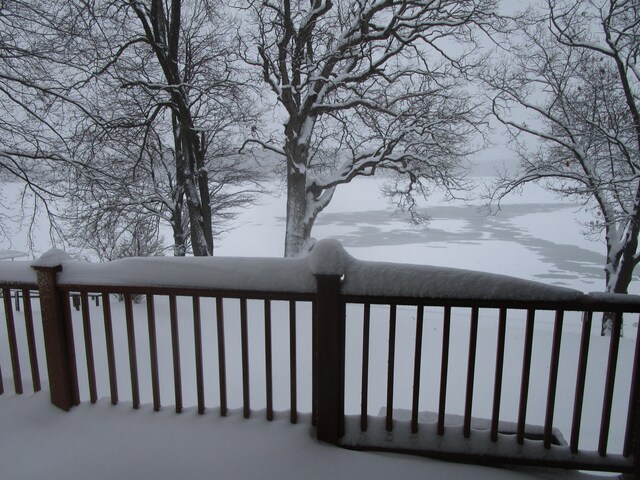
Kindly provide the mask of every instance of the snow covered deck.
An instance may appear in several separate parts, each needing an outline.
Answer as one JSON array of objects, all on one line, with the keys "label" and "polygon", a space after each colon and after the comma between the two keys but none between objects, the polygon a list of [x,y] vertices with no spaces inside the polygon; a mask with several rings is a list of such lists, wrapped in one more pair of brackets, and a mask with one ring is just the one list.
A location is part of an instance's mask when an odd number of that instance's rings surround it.
[{"label": "snow covered deck", "polygon": [[[351,448],[403,451],[480,462],[500,462],[623,471],[632,471],[640,399],[637,342],[614,335],[604,343],[592,337],[591,322],[598,313],[612,312],[619,332],[624,314],[640,312],[640,297],[587,293],[501,275],[447,268],[361,261],[349,256],[336,240],[319,241],[307,257],[292,259],[268,258],[130,258],[103,264],[81,263],[54,249],[34,262],[4,262],[0,271],[9,358],[0,356],[0,365],[11,363],[16,392],[21,389],[20,351],[28,351],[31,368],[38,364],[35,336],[45,342],[49,384],[53,402],[66,410],[86,400],[96,402],[107,385],[113,403],[118,403],[125,378],[134,408],[151,399],[155,410],[167,403],[161,392],[174,389],[173,404],[179,413],[187,401],[183,391],[191,391],[200,413],[210,406],[211,390],[217,390],[215,407],[225,416],[235,392],[246,418],[252,413],[256,370],[263,371],[259,386],[268,418],[273,418],[274,402],[286,397],[292,423],[297,421],[297,411],[312,411],[320,439]],[[41,312],[35,305],[13,314],[11,289],[39,290]],[[370,416],[366,406],[381,396],[386,415]],[[559,421],[568,437],[568,445],[557,445]],[[70,310],[70,295],[81,298],[81,313]],[[14,318],[23,315],[27,330],[23,339]],[[428,402],[437,420],[419,417]],[[101,306],[89,305],[90,294],[101,294]],[[398,406],[412,412],[409,422],[399,414]],[[112,302],[111,294],[120,294],[123,304]],[[33,322],[41,313],[44,331]],[[488,418],[488,425],[479,427],[477,417]],[[146,295],[146,301],[134,303],[135,295]],[[458,415],[463,426],[450,423]],[[240,375],[228,374],[233,366]]]}]

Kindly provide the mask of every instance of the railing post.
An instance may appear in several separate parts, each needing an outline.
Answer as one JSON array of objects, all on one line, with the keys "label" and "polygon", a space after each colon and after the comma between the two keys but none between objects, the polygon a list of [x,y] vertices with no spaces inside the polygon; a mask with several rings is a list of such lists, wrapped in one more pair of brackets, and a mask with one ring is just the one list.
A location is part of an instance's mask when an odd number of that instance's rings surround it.
[{"label": "railing post", "polygon": [[314,355],[316,368],[317,382],[314,382],[317,389],[316,396],[316,434],[318,439],[335,445],[344,432],[344,344],[345,324],[343,310],[340,299],[340,276],[317,275],[316,317]]},{"label": "railing post", "polygon": [[67,411],[73,406],[80,404],[77,373],[73,336],[70,320],[65,311],[65,305],[68,305],[68,297],[65,303],[64,294],[57,287],[57,273],[62,270],[62,266],[50,261],[46,254],[31,266],[37,271],[37,278],[43,326],[43,332],[51,401],[56,406]]},{"label": "railing post", "polygon": [[314,365],[314,392],[316,420],[316,435],[319,440],[334,444],[344,435],[344,402],[345,312],[340,293],[342,278],[346,271],[346,266],[349,256],[337,240],[322,240],[314,246],[309,256],[311,271],[315,275],[317,287],[315,310],[313,353]]}]

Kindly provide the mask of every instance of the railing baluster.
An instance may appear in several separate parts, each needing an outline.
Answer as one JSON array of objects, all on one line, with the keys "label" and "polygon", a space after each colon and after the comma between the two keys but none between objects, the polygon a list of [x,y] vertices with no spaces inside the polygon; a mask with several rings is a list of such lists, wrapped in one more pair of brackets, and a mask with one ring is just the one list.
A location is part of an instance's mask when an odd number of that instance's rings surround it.
[{"label": "railing baluster", "polygon": [[468,356],[467,377],[466,391],[465,408],[463,431],[464,438],[469,438],[471,434],[471,425],[473,398],[477,344],[478,321],[479,313],[478,307],[473,307],[471,312],[470,329]]},{"label": "railing baluster", "polygon": [[116,368],[113,331],[112,322],[109,293],[102,293],[103,301],[102,300],[105,332],[105,337],[107,358],[109,377],[111,403],[115,406],[118,402],[117,371]]},{"label": "railing baluster", "polygon": [[289,301],[289,326],[290,334],[289,338],[290,364],[290,422],[295,424],[297,421],[297,366],[296,343],[296,305],[295,301]]},{"label": "railing baluster", "polygon": [[611,334],[610,344],[604,395],[600,430],[598,450],[599,455],[603,457],[606,456],[610,425],[616,372],[620,338],[622,330],[622,312],[616,312],[613,316],[613,328]]},{"label": "railing baluster", "polygon": [[71,373],[73,405],[80,405],[80,398],[78,377],[76,353],[72,318],[70,298],[68,294],[62,294],[62,307],[66,324],[65,333],[66,333],[69,363]]},{"label": "railing baluster", "polygon": [[274,417],[273,408],[273,382],[272,359],[272,337],[271,314],[271,304],[270,300],[264,300],[264,314],[265,336],[265,366],[266,388],[267,420],[272,421]]},{"label": "railing baluster", "polygon": [[490,437],[492,442],[496,442],[498,438],[499,420],[502,386],[502,381],[504,362],[505,339],[506,331],[507,309],[503,307],[499,311],[499,318],[496,353],[496,366],[494,386],[493,402]]},{"label": "railing baluster", "polygon": [[529,391],[532,352],[534,328],[535,314],[535,309],[528,309],[526,320],[524,346],[520,393],[520,398],[516,434],[518,444],[523,445],[525,436],[526,417]]},{"label": "railing baluster", "polygon": [[224,318],[223,299],[219,297],[216,297],[216,313],[217,333],[218,355],[219,379],[220,401],[220,412],[221,416],[227,416],[227,400],[226,377],[226,364],[225,347],[224,324]]},{"label": "railing baluster", "polygon": [[340,331],[339,340],[340,340],[339,344],[340,358],[339,357],[340,366],[339,371],[340,375],[339,380],[341,394],[340,411],[340,435],[343,436],[345,432],[344,426],[345,398],[345,386],[346,376],[345,372],[346,358],[346,316],[347,303],[343,301],[339,301],[339,317],[342,323]]},{"label": "railing baluster", "polygon": [[20,365],[13,313],[11,303],[11,292],[9,288],[4,288],[3,293],[6,323],[12,369],[12,373],[14,378],[14,388],[16,394],[22,394],[23,390]]},{"label": "railing baluster", "polygon": [[[1,364],[0,367],[0,395],[4,394],[4,386],[2,377],[2,373]],[[3,299],[5,298],[6,294],[3,289],[1,292]],[[6,303],[4,304],[5,306],[5,311],[6,309]]]},{"label": "railing baluster", "polygon": [[393,303],[390,307],[389,332],[388,361],[387,384],[387,395],[386,418],[386,423],[385,427],[387,431],[392,431],[393,427],[393,403],[394,381],[395,357],[396,320],[396,305]]},{"label": "railing baluster", "polygon": [[580,431],[587,367],[593,311],[583,313],[581,340],[579,355],[574,404],[570,442],[570,449],[573,454],[578,453],[579,435]]},{"label": "railing baluster", "polygon": [[319,374],[318,367],[318,337],[317,333],[318,327],[318,305],[316,300],[311,302],[312,319],[311,317],[312,326],[311,324],[312,330],[311,336],[312,344],[312,377],[311,381],[312,385],[312,409],[311,422],[313,427],[317,427],[318,407]]},{"label": "railing baluster", "polygon": [[91,403],[97,403],[97,393],[95,367],[93,348],[91,326],[88,300],[88,296],[86,292],[81,292],[80,296],[82,309],[82,316],[86,358],[89,389],[90,393],[90,399]]},{"label": "railing baluster", "polygon": [[[622,455],[626,457],[634,453],[634,447],[636,452],[640,452],[640,432],[638,427],[640,419],[638,416],[640,413],[640,318],[636,328],[636,347],[633,356],[633,368],[631,374],[631,387],[629,391],[629,407],[627,411],[627,419],[626,428],[624,436],[624,445],[622,451]],[[635,460],[636,465],[640,465],[640,457]]]},{"label": "railing baluster", "polygon": [[200,298],[196,296],[192,297],[193,309],[194,332],[195,354],[196,378],[198,414],[203,414],[205,410],[204,378],[203,367],[202,337],[200,305]]},{"label": "railing baluster", "polygon": [[370,329],[370,304],[364,304],[363,321],[362,361],[362,371],[361,402],[361,416],[360,427],[363,432],[367,430],[368,426],[368,388],[369,366]]},{"label": "railing baluster", "polygon": [[549,449],[551,445],[553,422],[558,375],[562,334],[564,311],[557,309],[554,325],[554,330],[552,344],[552,348],[547,399],[546,408],[543,440],[544,448]]},{"label": "railing baluster", "polygon": [[173,362],[175,401],[175,407],[176,413],[181,413],[183,408],[182,395],[181,366],[180,358],[179,335],[176,295],[169,295],[169,303],[171,331],[172,350]]},{"label": "railing baluster", "polygon": [[416,332],[414,354],[414,367],[413,388],[412,405],[411,428],[412,433],[418,433],[418,416],[419,404],[420,382],[421,363],[422,353],[423,322],[424,318],[424,306],[417,306]]},{"label": "railing baluster", "polygon": [[62,297],[62,306],[64,314],[64,320],[66,324],[67,345],[69,349],[68,354],[70,370],[71,374],[73,405],[80,405],[80,398],[76,355],[74,335],[70,299],[68,294],[64,294]]},{"label": "railing baluster", "polygon": [[244,418],[250,418],[250,382],[249,384],[250,375],[248,337],[247,312],[247,300],[243,297],[240,301],[241,340],[242,372],[243,398],[243,414]]},{"label": "railing baluster", "polygon": [[451,306],[446,306],[444,310],[443,327],[442,356],[441,354],[441,369],[440,384],[437,432],[440,436],[444,434],[445,426],[446,402],[448,371],[448,365],[450,337]]},{"label": "railing baluster", "polygon": [[30,362],[31,374],[34,391],[35,392],[41,391],[41,381],[40,377],[37,352],[34,329],[30,291],[26,288],[22,290],[25,315],[25,324],[29,356]]},{"label": "railing baluster", "polygon": [[124,293],[125,309],[125,316],[128,342],[129,364],[130,368],[131,382],[133,409],[138,409],[140,405],[139,384],[138,377],[137,356],[135,338],[135,331],[133,317],[132,299],[129,293]]},{"label": "railing baluster", "polygon": [[150,294],[146,294],[147,317],[150,353],[150,362],[152,386],[153,405],[154,411],[159,411],[161,408],[161,402],[159,382],[158,353],[155,314],[154,296]]},{"label": "railing baluster", "polygon": [[[640,412],[640,323],[640,317],[636,329],[636,342],[634,356],[630,390],[629,397],[629,401],[623,451],[623,456],[627,457],[633,453],[634,447],[634,443],[638,442],[635,446],[636,452],[640,452],[638,449],[640,445],[639,439],[640,435],[640,429],[637,428],[639,419],[637,416]],[[639,463],[637,458],[636,464]]]}]

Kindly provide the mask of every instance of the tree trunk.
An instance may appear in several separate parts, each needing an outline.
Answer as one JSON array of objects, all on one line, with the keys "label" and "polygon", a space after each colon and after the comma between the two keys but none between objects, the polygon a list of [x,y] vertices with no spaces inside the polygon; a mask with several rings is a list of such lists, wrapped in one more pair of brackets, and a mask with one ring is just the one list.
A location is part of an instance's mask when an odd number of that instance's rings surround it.
[{"label": "tree trunk", "polygon": [[[606,268],[606,291],[612,293],[627,294],[629,285],[631,282],[633,273],[635,266],[634,258],[637,247],[637,239],[628,242],[621,247],[621,252],[611,252],[611,248],[608,258],[608,264]],[[614,316],[611,312],[603,313],[601,331],[601,336],[610,336],[613,329],[613,320]],[[623,330],[621,326],[621,337],[623,334]]]},{"label": "tree trunk", "polygon": [[211,256],[212,254],[208,247],[204,227],[204,220],[201,205],[198,196],[198,186],[196,185],[192,175],[187,174],[185,188],[187,203],[187,209],[189,214],[192,249],[194,256]]},{"label": "tree trunk", "polygon": [[308,153],[315,117],[311,116],[301,119],[292,115],[285,127],[285,141],[284,150],[287,156],[287,205],[286,210],[287,214],[285,240],[285,257],[294,257],[303,254],[310,239],[311,231],[319,210],[315,209],[315,195],[307,188],[307,169],[309,161]]},{"label": "tree trunk", "polygon": [[172,212],[171,221],[172,230],[174,242],[173,250],[174,252],[174,256],[182,256],[182,257],[186,255],[186,235],[183,229],[182,212],[182,206],[177,204],[174,211]]},{"label": "tree trunk", "polygon": [[287,191],[287,214],[285,240],[285,257],[294,257],[300,255],[304,250],[305,245],[309,239],[313,220],[307,218],[307,204],[306,177],[305,173],[291,172],[288,174]]},{"label": "tree trunk", "polygon": [[[199,137],[195,130],[187,89],[179,67],[179,50],[182,0],[171,0],[170,22],[168,18],[167,4],[154,0],[149,13],[151,22],[154,27],[155,36],[147,33],[148,40],[155,45],[154,51],[168,83],[173,86],[171,92],[173,133],[176,155],[176,163],[178,187],[183,189],[185,196],[190,225],[190,232],[192,249],[195,256],[209,256],[213,254],[213,242],[211,230],[210,204],[207,185],[206,203],[202,197],[200,172],[203,167],[203,152]],[[145,18],[145,13],[139,11],[138,16]],[[204,182],[208,177],[204,175]]]},{"label": "tree trunk", "polygon": [[170,219],[170,224],[172,228],[173,240],[174,240],[173,251],[174,256],[186,256],[186,244],[188,232],[183,218],[184,198],[184,191],[178,186],[177,190],[173,192],[173,202]]},{"label": "tree trunk", "polygon": [[209,183],[208,174],[205,168],[203,159],[202,158],[203,154],[199,151],[198,155],[197,170],[198,168],[197,179],[201,203],[203,222],[203,230],[208,251],[209,251],[212,256],[214,250],[212,217],[211,198],[209,188]]},{"label": "tree trunk", "polygon": [[186,247],[184,234],[181,229],[182,228],[177,228],[173,225],[173,231],[174,243],[173,250],[174,256],[182,257],[186,256]]},{"label": "tree trunk", "polygon": [[176,179],[178,183],[178,187],[183,189],[185,195],[189,220],[192,249],[195,256],[212,256],[212,250],[208,244],[200,198],[200,188],[194,176],[194,167],[196,163],[193,150],[189,141],[184,134],[181,122],[175,111],[172,116],[173,126],[174,143],[176,155]]}]

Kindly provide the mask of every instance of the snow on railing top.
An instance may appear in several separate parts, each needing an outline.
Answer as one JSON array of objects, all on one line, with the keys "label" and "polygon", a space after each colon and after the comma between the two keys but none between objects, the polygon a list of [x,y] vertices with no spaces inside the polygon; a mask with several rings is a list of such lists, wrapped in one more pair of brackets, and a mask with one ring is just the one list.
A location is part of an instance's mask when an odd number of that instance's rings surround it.
[{"label": "snow on railing top", "polygon": [[475,299],[484,300],[535,301],[558,302],[573,302],[585,299],[586,295],[577,290],[549,285],[502,275],[459,269],[439,267],[366,261],[357,260],[346,252],[339,241],[330,238],[319,242],[314,246],[308,258],[314,274],[345,275],[341,291],[345,295],[365,296],[422,298],[471,300]]},{"label": "snow on railing top", "polygon": [[56,267],[73,260],[71,256],[66,252],[57,248],[53,248],[44,253],[41,257],[40,257],[32,262],[31,267],[37,268]]},{"label": "snow on railing top", "polygon": [[36,272],[31,268],[32,262],[30,261],[0,261],[0,283],[13,284],[36,284]]},{"label": "snow on railing top", "polygon": [[265,292],[315,293],[316,289],[315,275],[337,275],[343,277],[342,294],[355,296],[398,297],[411,298],[503,301],[566,302],[588,303],[593,302],[640,304],[640,297],[635,295],[585,294],[577,290],[502,275],[452,268],[365,261],[357,260],[346,252],[339,241],[332,239],[318,241],[306,257],[294,258],[209,257],[133,257],[105,263],[87,263],[75,261],[64,251],[52,249],[34,262],[1,262],[0,267],[0,283],[36,283],[36,275],[32,267],[63,267],[57,276],[60,285],[132,287],[160,287],[193,288]]},{"label": "snow on railing top", "polygon": [[94,264],[74,262],[64,263],[62,271],[58,274],[58,282],[63,285],[100,285],[117,286],[199,288],[250,291],[312,293],[316,291],[315,280],[310,271],[306,258],[286,259],[280,258],[216,257],[135,257],[99,264]]},{"label": "snow on railing top", "polygon": [[356,261],[350,265],[341,291],[345,294],[392,297],[409,297],[447,299],[461,299],[527,301],[574,302],[583,299],[585,294],[577,290],[545,284],[503,275],[452,268],[377,262]]}]

